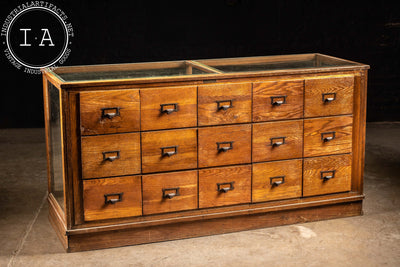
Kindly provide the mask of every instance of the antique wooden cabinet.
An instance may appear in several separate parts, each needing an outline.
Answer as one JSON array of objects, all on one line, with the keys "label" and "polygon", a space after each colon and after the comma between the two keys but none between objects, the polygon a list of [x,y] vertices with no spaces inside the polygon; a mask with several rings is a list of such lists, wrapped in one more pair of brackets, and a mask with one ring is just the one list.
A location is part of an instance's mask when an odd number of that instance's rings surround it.
[{"label": "antique wooden cabinet", "polygon": [[78,251],[177,239],[362,214],[367,74],[368,65],[319,54],[198,60],[108,65],[62,67],[54,70],[43,70],[44,101],[46,126],[49,188],[49,218],[67,251]]}]

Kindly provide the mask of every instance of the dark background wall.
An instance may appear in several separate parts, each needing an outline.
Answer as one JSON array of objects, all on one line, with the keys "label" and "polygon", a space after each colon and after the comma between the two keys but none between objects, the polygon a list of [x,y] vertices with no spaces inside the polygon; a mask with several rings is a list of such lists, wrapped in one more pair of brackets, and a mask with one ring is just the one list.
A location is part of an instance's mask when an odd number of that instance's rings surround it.
[{"label": "dark background wall", "polygon": [[[319,52],[372,65],[369,76],[367,121],[400,120],[400,1],[322,1],[318,0],[288,1],[284,0],[276,1],[226,0],[204,1],[106,1],[50,1],[66,12],[74,28],[75,35],[71,47],[72,52],[65,65],[97,64],[211,58],[304,53]],[[19,127],[43,127],[43,112],[41,80],[40,75],[28,75],[13,67],[2,53],[0,59],[1,65],[0,128]],[[11,1],[1,4],[0,19],[3,20],[13,8],[26,1]]]}]

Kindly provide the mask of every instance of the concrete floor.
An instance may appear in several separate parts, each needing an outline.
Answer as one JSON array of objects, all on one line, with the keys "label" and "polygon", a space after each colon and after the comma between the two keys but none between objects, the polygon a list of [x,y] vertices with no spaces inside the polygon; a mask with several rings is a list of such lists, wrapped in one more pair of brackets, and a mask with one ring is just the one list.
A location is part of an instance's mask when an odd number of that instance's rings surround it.
[{"label": "concrete floor", "polygon": [[367,132],[364,212],[363,216],[247,231],[237,233],[134,246],[77,253],[65,253],[48,220],[48,208],[45,199],[47,185],[44,137],[44,129],[16,129],[0,130],[0,266],[161,266],[203,266],[207,264],[218,266],[400,266],[400,123],[376,123],[368,125]]}]

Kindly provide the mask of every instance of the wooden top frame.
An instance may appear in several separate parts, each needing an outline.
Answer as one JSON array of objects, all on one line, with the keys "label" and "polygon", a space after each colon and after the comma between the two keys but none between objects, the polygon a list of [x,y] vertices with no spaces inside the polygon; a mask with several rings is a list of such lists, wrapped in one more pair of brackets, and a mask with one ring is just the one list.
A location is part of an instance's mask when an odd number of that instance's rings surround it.
[{"label": "wooden top frame", "polygon": [[[305,54],[249,57],[214,59],[188,60],[142,63],[114,64],[101,65],[73,66],[60,67],[53,70],[47,68],[42,70],[47,79],[61,89],[72,90],[86,87],[130,85],[137,85],[139,84],[190,81],[209,80],[236,78],[244,78],[266,76],[272,76],[290,74],[301,74],[369,69],[369,65],[359,63],[317,53]],[[170,75],[164,73],[159,76],[156,75],[148,77],[129,77],[129,73],[158,71],[156,70],[173,70]],[[123,72],[128,73],[125,78],[118,77],[114,78],[109,74]],[[96,73],[103,77],[109,75],[112,77],[104,79],[96,78]],[[82,76],[79,79],[73,76],[78,74]]]}]

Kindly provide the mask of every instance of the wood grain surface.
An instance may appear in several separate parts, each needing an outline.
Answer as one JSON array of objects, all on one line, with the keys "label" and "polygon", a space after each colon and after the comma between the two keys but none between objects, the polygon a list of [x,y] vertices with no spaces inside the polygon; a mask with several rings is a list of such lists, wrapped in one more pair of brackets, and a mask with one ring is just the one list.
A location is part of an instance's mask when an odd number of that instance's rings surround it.
[{"label": "wood grain surface", "polygon": [[[175,128],[192,127],[197,126],[197,86],[185,86],[183,87],[166,87],[146,89],[140,91],[141,107],[141,127],[142,131],[149,130],[166,129]],[[160,112],[161,104],[170,104],[175,102],[178,106],[178,111],[168,114]],[[168,105],[167,108],[171,108]]]},{"label": "wood grain surface", "polygon": [[[301,197],[302,193],[302,159],[294,159],[296,160],[278,161],[253,164],[252,185],[252,202],[258,202]],[[275,185],[271,184],[271,183],[271,177],[280,177],[285,176],[282,178],[273,178],[272,182],[277,181],[283,181],[283,184]]]},{"label": "wood grain surface", "polygon": [[[338,155],[304,159],[303,182],[303,196],[311,196],[341,192],[349,191],[351,188],[351,154],[344,155]],[[328,179],[330,180],[321,179],[321,171],[335,171],[334,178]]]},{"label": "wood grain surface", "polygon": [[[329,117],[313,119],[308,119],[304,120],[304,157],[322,156],[323,155],[335,154],[350,153],[352,149],[352,124],[353,120],[352,116],[342,116],[338,117]],[[325,142],[322,138],[321,134],[326,132],[329,137],[331,132],[335,132],[335,138],[329,141]]]},{"label": "wood grain surface", "polygon": [[[199,170],[199,208],[215,207],[229,205],[251,202],[251,165],[247,165],[243,166],[225,167]],[[218,183],[229,183],[233,182],[234,189],[226,192],[226,193],[218,191]]]},{"label": "wood grain surface", "polygon": [[[80,127],[82,135],[91,135],[117,133],[140,131],[140,105],[139,90],[115,90],[113,91],[83,92],[80,93]],[[105,116],[102,116],[102,109],[110,109],[108,110],[104,110],[105,114],[110,113],[114,113],[117,111],[113,108],[119,108],[119,115],[114,117],[109,118]]]},{"label": "wood grain surface", "polygon": [[[128,133],[126,134],[103,135],[97,136],[88,136],[82,137],[81,142],[82,173],[83,179],[113,176],[137,174],[141,172],[140,141],[140,133]],[[115,156],[117,153],[111,151],[120,151],[120,158],[110,161],[104,159],[103,152],[111,152],[106,154],[106,156]]]},{"label": "wood grain surface", "polygon": [[[196,209],[198,205],[198,174],[196,170],[192,171],[188,171],[167,173],[142,176],[143,182],[143,215],[178,211]],[[174,190],[167,190],[165,189],[179,188],[179,195],[169,199],[170,198],[163,197],[163,188],[167,194],[177,192]]]},{"label": "wood grain surface", "polygon": [[[119,218],[142,215],[142,203],[141,180],[141,176],[127,176],[125,177],[120,177],[112,178],[87,180],[83,181],[83,189],[84,215],[85,221],[100,220],[114,218]],[[105,194],[117,194],[119,193],[123,193],[121,201],[113,204],[109,203],[105,203]],[[110,196],[110,198],[118,198],[115,196]]]},{"label": "wood grain surface", "polygon": [[[199,126],[241,123],[251,122],[251,87],[252,87],[251,83],[241,83],[237,84],[233,83],[227,83],[223,84],[216,84],[200,85],[198,88],[198,122]],[[230,105],[233,106],[225,110],[221,109],[218,109],[218,105],[217,101],[227,101],[225,102],[221,102],[220,105]],[[226,100],[231,100],[231,103]]]},{"label": "wood grain surface", "polygon": [[[304,116],[309,117],[328,116],[332,115],[351,114],[353,111],[353,98],[354,80],[354,76],[347,75],[340,77],[330,77],[306,79],[305,82],[305,97]],[[323,102],[322,94],[326,93],[336,93],[336,99],[330,102]]]},{"label": "wood grain surface", "polygon": [[[165,171],[197,168],[197,129],[181,129],[179,130],[169,130],[150,132],[142,132],[142,172],[147,173]],[[170,156],[163,156],[162,151],[162,147],[171,147],[173,146],[177,146],[177,153]],[[168,149],[163,152],[173,151],[175,149]]]},{"label": "wood grain surface", "polygon": [[[303,94],[304,80],[280,80],[278,81],[273,81],[257,82],[253,84],[253,121],[256,122],[277,120],[284,119],[288,119],[303,118]],[[286,103],[278,106],[271,103],[271,97],[275,97],[278,96],[286,96]]]},{"label": "wood grain surface", "polygon": [[[296,120],[294,121],[289,121],[269,122],[257,124],[253,124],[252,143],[252,161],[256,162],[296,158],[301,158],[303,154],[303,120]],[[272,144],[278,142],[282,142],[283,138],[278,137],[284,137],[284,144],[277,146]],[[271,138],[276,138],[271,140]]]}]

